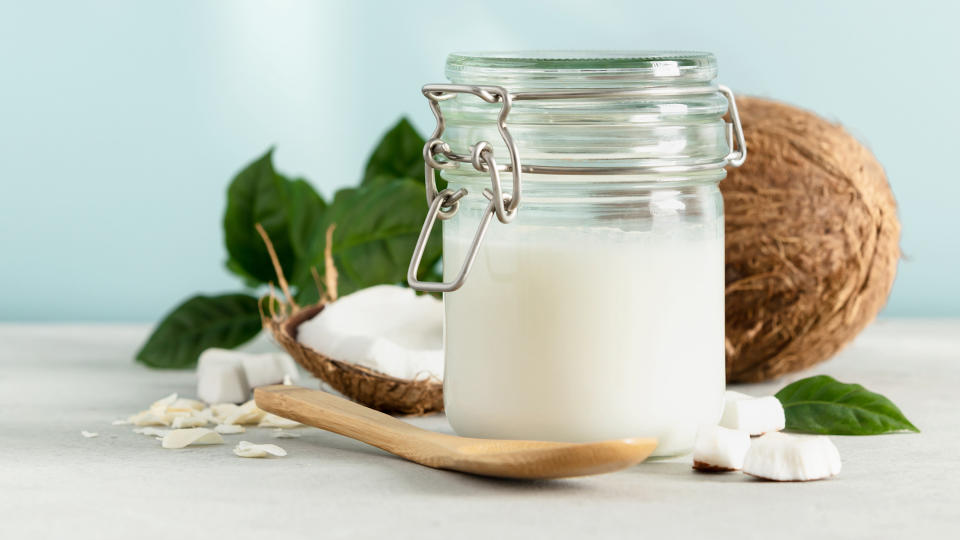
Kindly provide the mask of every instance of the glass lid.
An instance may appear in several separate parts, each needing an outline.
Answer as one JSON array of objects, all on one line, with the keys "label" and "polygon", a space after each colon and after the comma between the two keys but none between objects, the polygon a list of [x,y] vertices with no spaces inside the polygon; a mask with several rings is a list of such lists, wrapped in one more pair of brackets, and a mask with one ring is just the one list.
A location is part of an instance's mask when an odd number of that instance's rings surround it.
[{"label": "glass lid", "polygon": [[451,82],[474,84],[493,79],[522,81],[524,86],[551,86],[559,81],[564,84],[579,83],[588,86],[621,86],[625,84],[667,84],[707,82],[717,78],[717,65],[714,55],[706,52],[684,51],[510,51],[506,52],[460,52],[449,54],[446,63],[446,75]]}]

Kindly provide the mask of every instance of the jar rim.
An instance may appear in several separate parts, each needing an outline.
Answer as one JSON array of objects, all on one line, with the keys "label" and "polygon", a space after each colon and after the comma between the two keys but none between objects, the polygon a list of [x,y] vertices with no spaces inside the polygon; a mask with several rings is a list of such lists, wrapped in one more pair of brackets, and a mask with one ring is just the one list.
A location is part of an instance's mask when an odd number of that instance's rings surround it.
[{"label": "jar rim", "polygon": [[716,58],[712,53],[696,51],[588,51],[560,50],[556,51],[499,51],[455,52],[448,55],[446,62],[446,74],[451,81],[469,80],[494,74],[537,77],[545,75],[564,78],[582,76],[594,77],[599,73],[616,79],[617,75],[656,80],[680,78],[686,80],[711,80],[716,76],[717,66]]}]

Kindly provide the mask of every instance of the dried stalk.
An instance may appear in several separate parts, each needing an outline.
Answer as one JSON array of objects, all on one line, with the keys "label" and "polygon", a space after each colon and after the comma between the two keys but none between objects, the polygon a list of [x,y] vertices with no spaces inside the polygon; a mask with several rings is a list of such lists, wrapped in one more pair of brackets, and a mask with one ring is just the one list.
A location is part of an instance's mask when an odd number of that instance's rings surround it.
[{"label": "dried stalk", "polygon": [[278,279],[279,284],[288,303],[295,310],[300,309],[290,292],[287,281],[285,277],[277,255],[273,245],[267,233],[259,222],[254,226],[262,238],[265,244]]}]

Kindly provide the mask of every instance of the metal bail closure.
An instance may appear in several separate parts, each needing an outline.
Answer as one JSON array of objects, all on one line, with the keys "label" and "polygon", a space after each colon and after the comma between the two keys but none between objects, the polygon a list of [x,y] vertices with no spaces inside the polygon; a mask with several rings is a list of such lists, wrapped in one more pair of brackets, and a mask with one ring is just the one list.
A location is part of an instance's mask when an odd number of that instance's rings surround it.
[{"label": "metal bail closure", "polygon": [[[613,88],[514,93],[501,86],[480,86],[436,84],[424,86],[422,91],[437,121],[437,126],[424,148],[426,198],[429,210],[412,257],[407,276],[409,285],[416,290],[427,292],[452,292],[462,287],[477,256],[479,248],[494,215],[505,225],[516,216],[521,200],[521,174],[637,174],[689,172],[728,166],[740,167],[745,161],[748,151],[733,91],[722,85],[706,85],[679,87]],[[514,101],[533,100],[557,100],[587,98],[613,99],[671,95],[709,95],[718,92],[727,98],[731,122],[726,126],[730,151],[725,157],[714,162],[683,165],[628,167],[602,167],[522,165],[516,145],[507,127],[506,120]],[[491,187],[483,189],[483,194],[489,201],[459,273],[451,282],[425,282],[417,279],[418,270],[428,239],[437,219],[445,220],[455,216],[459,206],[459,200],[467,194],[467,189],[437,191],[435,171],[457,167],[461,164],[471,164],[476,170],[490,175]],[[470,154],[456,153],[441,137],[445,129],[445,120],[438,103],[453,98],[458,94],[471,94],[490,104],[500,103],[501,107],[497,120],[498,131],[509,153],[510,164],[498,166],[489,143],[483,140],[470,147]],[[500,172],[511,172],[513,181],[512,192],[506,195],[501,191]]]},{"label": "metal bail closure", "polygon": [[449,282],[430,282],[417,280],[417,274],[430,234],[443,206],[454,206],[450,211],[454,213],[459,200],[466,194],[466,190],[462,188],[456,192],[446,189],[438,193],[430,207],[411,259],[407,275],[408,284],[414,289],[425,292],[454,292],[463,286],[477,256],[480,244],[483,240],[493,216],[496,212],[494,199],[489,203],[468,250],[464,263],[455,278]]},{"label": "metal bail closure", "polygon": [[723,85],[718,85],[717,90],[727,98],[731,120],[731,124],[728,124],[733,136],[730,142],[731,152],[726,156],[726,160],[729,165],[735,167],[740,167],[745,162],[747,154],[747,148],[740,117],[733,92],[727,87]]},{"label": "metal bail closure", "polygon": [[[479,248],[494,214],[501,223],[508,223],[516,216],[521,196],[521,166],[517,148],[507,128],[506,120],[512,106],[512,96],[505,88],[496,86],[434,85],[425,85],[422,90],[437,121],[437,126],[424,147],[426,197],[429,209],[408,268],[407,279],[409,286],[422,292],[452,292],[462,287],[476,258]],[[418,280],[417,274],[428,239],[437,219],[445,220],[455,216],[459,206],[459,200],[467,194],[467,190],[462,188],[455,192],[449,189],[438,191],[435,180],[435,171],[455,167],[459,162],[470,163],[476,170],[490,174],[491,187],[484,189],[483,194],[490,201],[475,234],[461,269],[452,282],[428,282]],[[509,167],[498,167],[490,144],[486,141],[480,141],[473,145],[469,156],[454,153],[441,138],[445,128],[445,121],[439,103],[460,93],[471,94],[489,103],[501,103],[501,108],[497,122],[498,130],[510,156],[511,162],[509,168],[513,178],[512,193],[504,194],[501,187],[500,172]]]}]

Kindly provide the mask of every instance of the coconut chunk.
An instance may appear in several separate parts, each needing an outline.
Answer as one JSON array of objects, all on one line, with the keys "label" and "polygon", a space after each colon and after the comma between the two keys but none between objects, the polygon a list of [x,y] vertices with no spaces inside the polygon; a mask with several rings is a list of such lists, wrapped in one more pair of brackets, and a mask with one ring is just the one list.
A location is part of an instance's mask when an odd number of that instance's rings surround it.
[{"label": "coconut chunk", "polygon": [[752,435],[759,435],[784,429],[785,425],[785,414],[781,403],[775,396],[768,396],[756,398],[735,391],[727,391],[725,395],[725,403],[723,412],[719,425],[731,429],[744,431]]},{"label": "coconut chunk", "polygon": [[86,431],[87,430],[83,430],[82,429],[81,434],[84,438],[94,438],[99,436],[99,433]]},{"label": "coconut chunk", "polygon": [[175,429],[199,427],[207,425],[208,420],[200,416],[195,416],[180,417],[174,418],[172,422],[171,427]]},{"label": "coconut chunk", "polygon": [[264,417],[266,413],[258,408],[254,400],[250,400],[225,417],[222,423],[227,424],[232,424],[251,425],[258,424]]},{"label": "coconut chunk", "polygon": [[269,455],[280,457],[286,456],[287,452],[282,448],[273,444],[255,444],[248,441],[240,441],[232,451],[238,456],[248,458],[263,458]]},{"label": "coconut chunk", "polygon": [[245,401],[250,393],[250,389],[241,359],[242,353],[225,349],[215,348],[208,348],[200,355],[197,368],[197,394],[200,399],[208,403],[221,403],[225,402],[238,403]]},{"label": "coconut chunk", "polygon": [[827,436],[798,435],[773,432],[753,440],[744,461],[743,472],[761,479],[780,481],[806,481],[823,479],[837,475],[841,469],[841,461],[838,450]]},{"label": "coconut chunk", "polygon": [[299,438],[301,435],[298,433],[284,429],[277,428],[272,431],[271,436],[274,438]]},{"label": "coconut chunk", "polygon": [[219,424],[214,427],[214,431],[221,434],[236,434],[245,432],[246,430],[245,426],[234,424]]},{"label": "coconut chunk", "polygon": [[734,471],[742,468],[746,454],[751,444],[750,437],[748,433],[713,425],[703,425],[698,429],[693,457],[695,469],[703,471]]},{"label": "coconut chunk", "polygon": [[254,355],[241,353],[240,358],[244,368],[249,386],[252,388],[281,383],[287,375],[292,379],[298,377],[296,365],[290,356],[284,353],[270,353]]},{"label": "coconut chunk", "polygon": [[220,434],[211,429],[203,428],[190,428],[188,429],[178,429],[172,430],[163,437],[162,442],[162,447],[169,449],[177,449],[192,445],[204,445],[223,444],[224,441]]},{"label": "coconut chunk", "polygon": [[161,438],[167,435],[171,431],[167,429],[160,429],[153,427],[143,427],[141,428],[134,428],[132,432],[139,434],[158,437]]},{"label": "coconut chunk", "polygon": [[258,424],[258,427],[289,428],[293,428],[302,427],[302,424],[296,421],[281,417],[271,413],[266,413]]},{"label": "coconut chunk", "polygon": [[391,285],[381,285],[364,289],[343,297],[329,304],[313,318],[298,326],[297,338],[299,342],[330,358],[366,367],[387,375],[407,380],[432,376],[442,380],[443,374],[442,333],[443,323],[443,306],[441,301],[429,295],[417,295],[412,289]]}]

